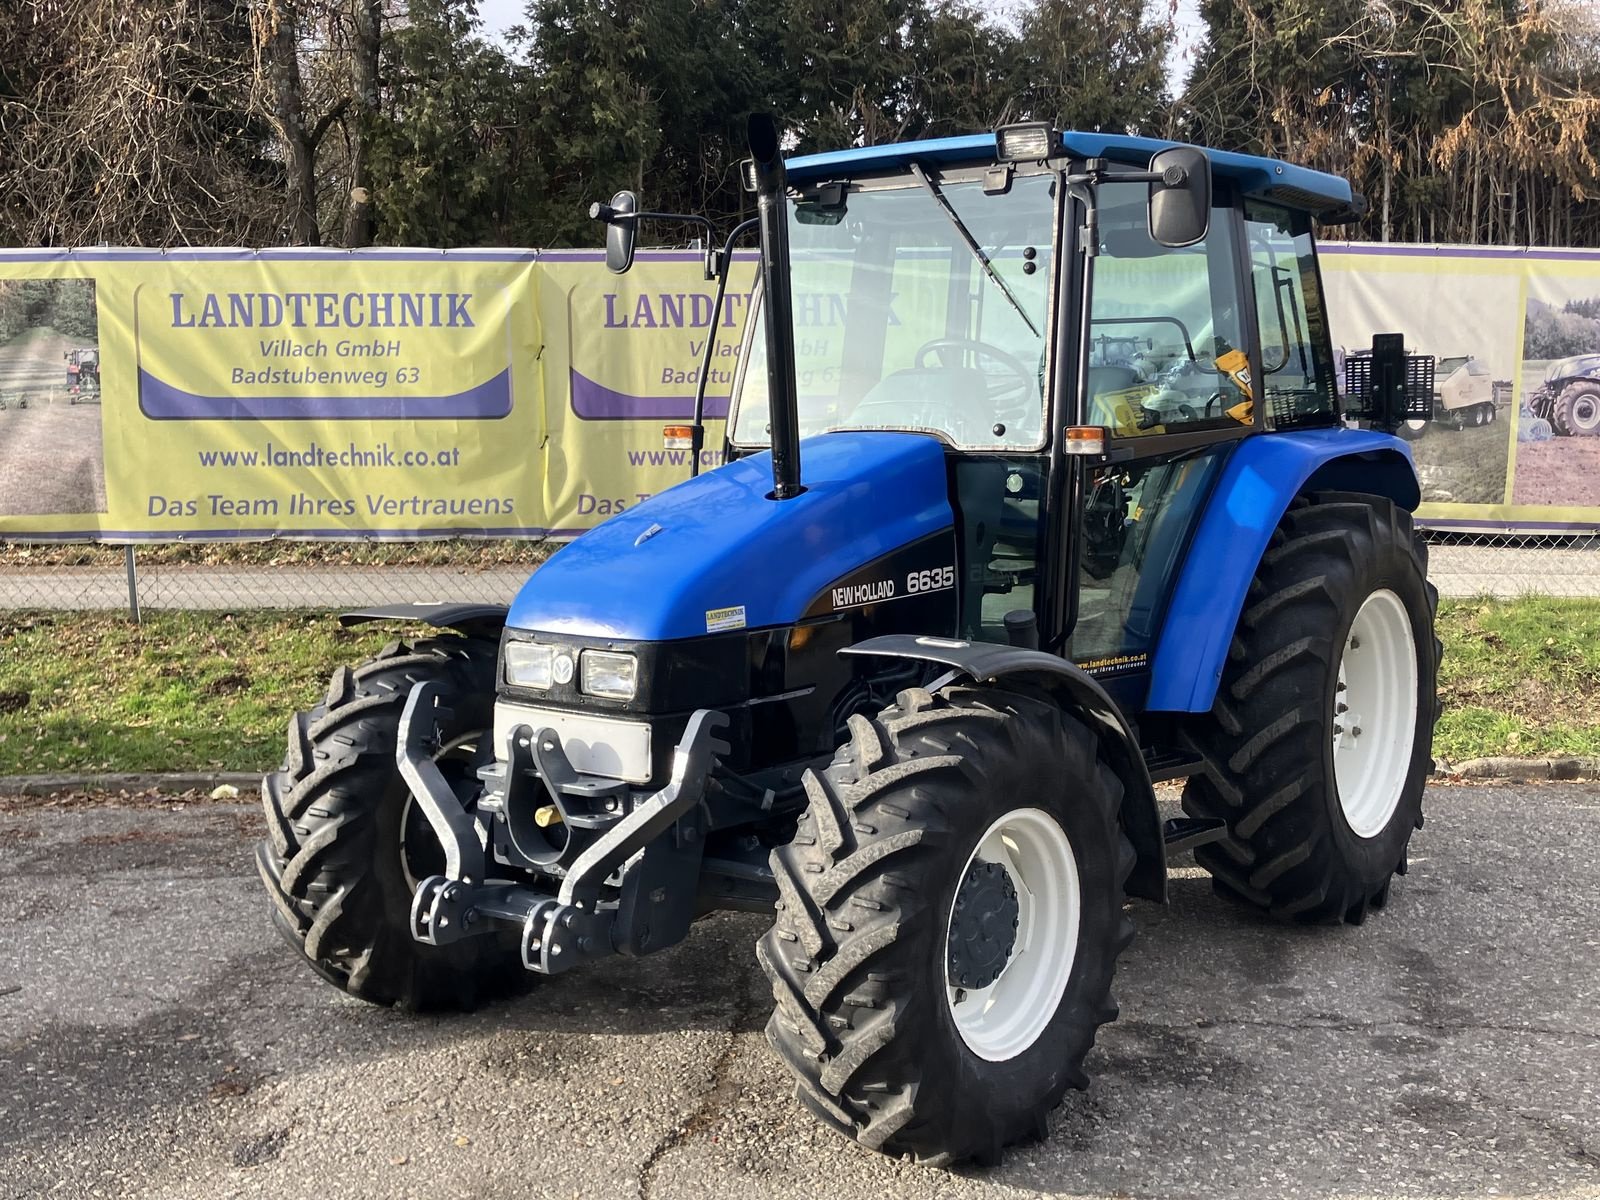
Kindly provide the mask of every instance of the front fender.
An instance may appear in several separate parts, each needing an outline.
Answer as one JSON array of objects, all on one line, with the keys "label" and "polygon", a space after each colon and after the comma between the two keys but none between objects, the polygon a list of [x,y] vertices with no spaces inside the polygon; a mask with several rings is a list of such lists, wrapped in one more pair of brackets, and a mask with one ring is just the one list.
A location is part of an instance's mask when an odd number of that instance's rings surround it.
[{"label": "front fender", "polygon": [[342,613],[338,619],[344,628],[371,622],[393,621],[426,624],[435,628],[455,630],[469,636],[498,637],[505,623],[508,608],[503,605],[476,603],[419,602],[415,603],[371,607]]},{"label": "front fender", "polygon": [[1296,496],[1309,491],[1349,491],[1385,496],[1410,512],[1418,508],[1420,490],[1409,446],[1397,437],[1368,430],[1326,429],[1248,437],[1231,456],[1198,523],[1171,598],[1152,660],[1147,711],[1206,712],[1211,708],[1246,594],[1275,528]]},{"label": "front fender", "polygon": [[1120,818],[1137,857],[1126,885],[1127,894],[1164,903],[1167,897],[1167,868],[1161,818],[1153,788],[1136,735],[1112,699],[1096,681],[1075,664],[1041,651],[1002,645],[906,635],[884,635],[848,647],[841,653],[918,660],[945,666],[982,684],[1005,680],[1030,683],[1048,692],[1062,708],[1084,719],[1096,735],[1104,759],[1124,785]]}]

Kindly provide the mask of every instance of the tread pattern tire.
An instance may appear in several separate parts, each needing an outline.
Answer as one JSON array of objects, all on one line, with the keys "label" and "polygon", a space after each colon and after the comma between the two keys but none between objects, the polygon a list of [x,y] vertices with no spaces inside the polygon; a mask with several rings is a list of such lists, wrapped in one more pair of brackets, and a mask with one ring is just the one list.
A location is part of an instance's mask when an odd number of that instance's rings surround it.
[{"label": "tread pattern tire", "polygon": [[[1298,499],[1278,526],[1249,589],[1212,710],[1188,725],[1183,737],[1203,765],[1184,788],[1183,807],[1191,816],[1226,820],[1230,839],[1196,849],[1195,856],[1221,891],[1284,919],[1310,923],[1360,922],[1387,902],[1392,876],[1405,871],[1409,836],[1422,825],[1422,795],[1431,766],[1432,731],[1438,714],[1436,674],[1442,647],[1433,630],[1438,591],[1426,580],[1427,546],[1415,533],[1410,514],[1382,496],[1325,493]],[[1350,831],[1339,802],[1330,740],[1339,656],[1358,608],[1376,587],[1392,589],[1411,615],[1418,660],[1419,700],[1410,767],[1396,811],[1379,835],[1363,840]]]},{"label": "tread pattern tire", "polygon": [[[996,1163],[1005,1144],[1045,1134],[1048,1117],[1068,1086],[1087,1087],[1082,1064],[1100,1025],[1117,1016],[1109,988],[1116,958],[1133,938],[1133,924],[1123,909],[1123,888],[1135,856],[1118,823],[1122,784],[1097,755],[1096,741],[1084,725],[1040,698],[994,688],[951,688],[937,694],[910,688],[876,718],[850,717],[850,737],[827,769],[804,778],[810,803],[792,841],[770,856],[781,897],[775,926],[758,943],[758,955],[777,1002],[766,1036],[797,1078],[797,1097],[821,1121],[873,1149],[938,1165],[973,1158]],[[1066,989],[1052,1022],[1029,1048],[1005,1062],[987,1062],[968,1051],[951,1014],[945,988],[945,958],[951,900],[976,839],[1000,815],[1028,805],[1046,809],[1066,830],[1079,865],[1082,901],[1078,948]]]},{"label": "tread pattern tire", "polygon": [[1556,433],[1566,436],[1600,436],[1600,382],[1579,380],[1564,387],[1553,403],[1550,421]]},{"label": "tread pattern tire", "polygon": [[269,835],[257,848],[257,864],[272,904],[274,925],[324,979],[364,1001],[419,1010],[466,1009],[521,982],[527,973],[499,939],[491,934],[439,948],[415,942],[408,929],[411,892],[399,848],[409,793],[395,761],[399,719],[412,686],[429,679],[442,683],[452,712],[442,732],[446,743],[490,727],[497,646],[487,639],[440,637],[390,644],[358,668],[338,668],[322,705],[291,718],[284,767],[264,777],[261,791]]}]

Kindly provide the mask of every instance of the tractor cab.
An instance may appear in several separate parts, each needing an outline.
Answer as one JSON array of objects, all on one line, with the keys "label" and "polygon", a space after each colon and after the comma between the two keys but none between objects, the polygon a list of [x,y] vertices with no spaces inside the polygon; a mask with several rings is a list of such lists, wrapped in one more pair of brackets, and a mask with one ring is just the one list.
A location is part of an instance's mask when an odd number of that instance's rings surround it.
[{"label": "tractor cab", "polygon": [[[268,834],[257,855],[280,929],[326,980],[373,1003],[464,1006],[525,971],[557,976],[611,955],[647,955],[677,944],[714,909],[763,913],[772,922],[756,948],[774,1003],[766,1032],[811,1113],[869,1147],[930,1162],[995,1161],[1007,1144],[1041,1135],[1103,1024],[1115,1018],[1111,971],[1134,934],[1125,899],[1166,900],[1168,855],[1191,851],[1222,894],[1286,922],[1358,924],[1386,905],[1420,817],[1437,705],[1433,591],[1411,516],[1420,494],[1405,442],[1342,416],[1311,226],[1355,211],[1343,180],[1268,159],[1031,124],[973,136],[783,159],[776,123],[753,118],[745,174],[759,213],[706,255],[720,303],[737,237],[760,233],[759,303],[742,348],[722,467],[698,472],[706,369],[692,421],[665,434],[691,453],[691,477],[613,517],[552,555],[508,605],[378,606],[345,619],[425,621],[451,632],[389,647],[355,671],[339,670],[321,707],[291,721],[285,766],[263,782]],[[1431,406],[1432,380],[1391,336],[1351,363],[1348,409],[1387,424]],[[591,211],[606,223],[608,265],[626,271],[641,222],[708,220],[647,211],[626,191]],[[1183,817],[1161,813],[1153,784],[1181,778]]]},{"label": "tractor cab", "polygon": [[[1077,661],[1129,703],[1141,707],[1161,619],[1204,503],[1234,447],[1252,434],[1339,426],[1333,354],[1310,225],[1351,210],[1350,186],[1336,177],[1229,154],[1198,156],[1171,186],[1154,170],[1169,145],[1131,137],[1042,134],[1035,126],[990,135],[817,155],[787,163],[787,228],[798,433],[803,439],[839,431],[898,430],[928,435],[944,446],[963,586],[954,633],[975,641],[1034,644]],[[729,456],[749,455],[771,445],[771,390],[765,303],[758,293],[746,335],[727,431]],[[1181,203],[1188,228],[1162,231],[1155,220]]]}]

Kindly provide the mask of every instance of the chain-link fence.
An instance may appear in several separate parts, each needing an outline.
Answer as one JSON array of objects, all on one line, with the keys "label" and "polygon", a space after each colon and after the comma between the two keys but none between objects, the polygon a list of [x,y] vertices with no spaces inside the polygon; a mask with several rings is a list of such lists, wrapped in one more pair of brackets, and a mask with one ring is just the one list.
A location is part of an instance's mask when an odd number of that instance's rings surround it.
[{"label": "chain-link fence", "polygon": [[132,617],[156,609],[233,610],[256,608],[338,609],[370,605],[434,601],[506,603],[553,547],[552,542],[497,539],[440,539],[423,541],[184,543],[136,546],[0,544],[0,609],[124,610]]},{"label": "chain-link fence", "polygon": [[1444,597],[1459,598],[1481,596],[1509,599],[1530,595],[1600,599],[1600,531],[1552,533],[1494,533],[1429,530],[1429,575]]},{"label": "chain-link fence", "polygon": [[[552,542],[456,538],[421,541],[189,543],[132,546],[0,544],[0,609],[123,610],[133,616],[157,609],[234,610],[253,608],[340,609],[374,604],[437,601],[507,603],[535,567],[556,547]],[[1600,531],[1548,534],[1429,531],[1431,577],[1444,597],[1491,596],[1506,599],[1527,595],[1600,598]]]}]

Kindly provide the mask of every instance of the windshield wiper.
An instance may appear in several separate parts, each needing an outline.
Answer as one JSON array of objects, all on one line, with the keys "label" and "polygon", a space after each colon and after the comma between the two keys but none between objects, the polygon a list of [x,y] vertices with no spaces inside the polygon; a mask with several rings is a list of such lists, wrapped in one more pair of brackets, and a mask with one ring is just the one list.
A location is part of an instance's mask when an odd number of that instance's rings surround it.
[{"label": "windshield wiper", "polygon": [[989,259],[942,192],[926,174],[918,163],[912,162],[910,166],[911,171],[943,211],[989,279],[1001,292],[1035,337],[1041,336],[1040,332],[1028,315],[1010,288],[996,271]]}]

